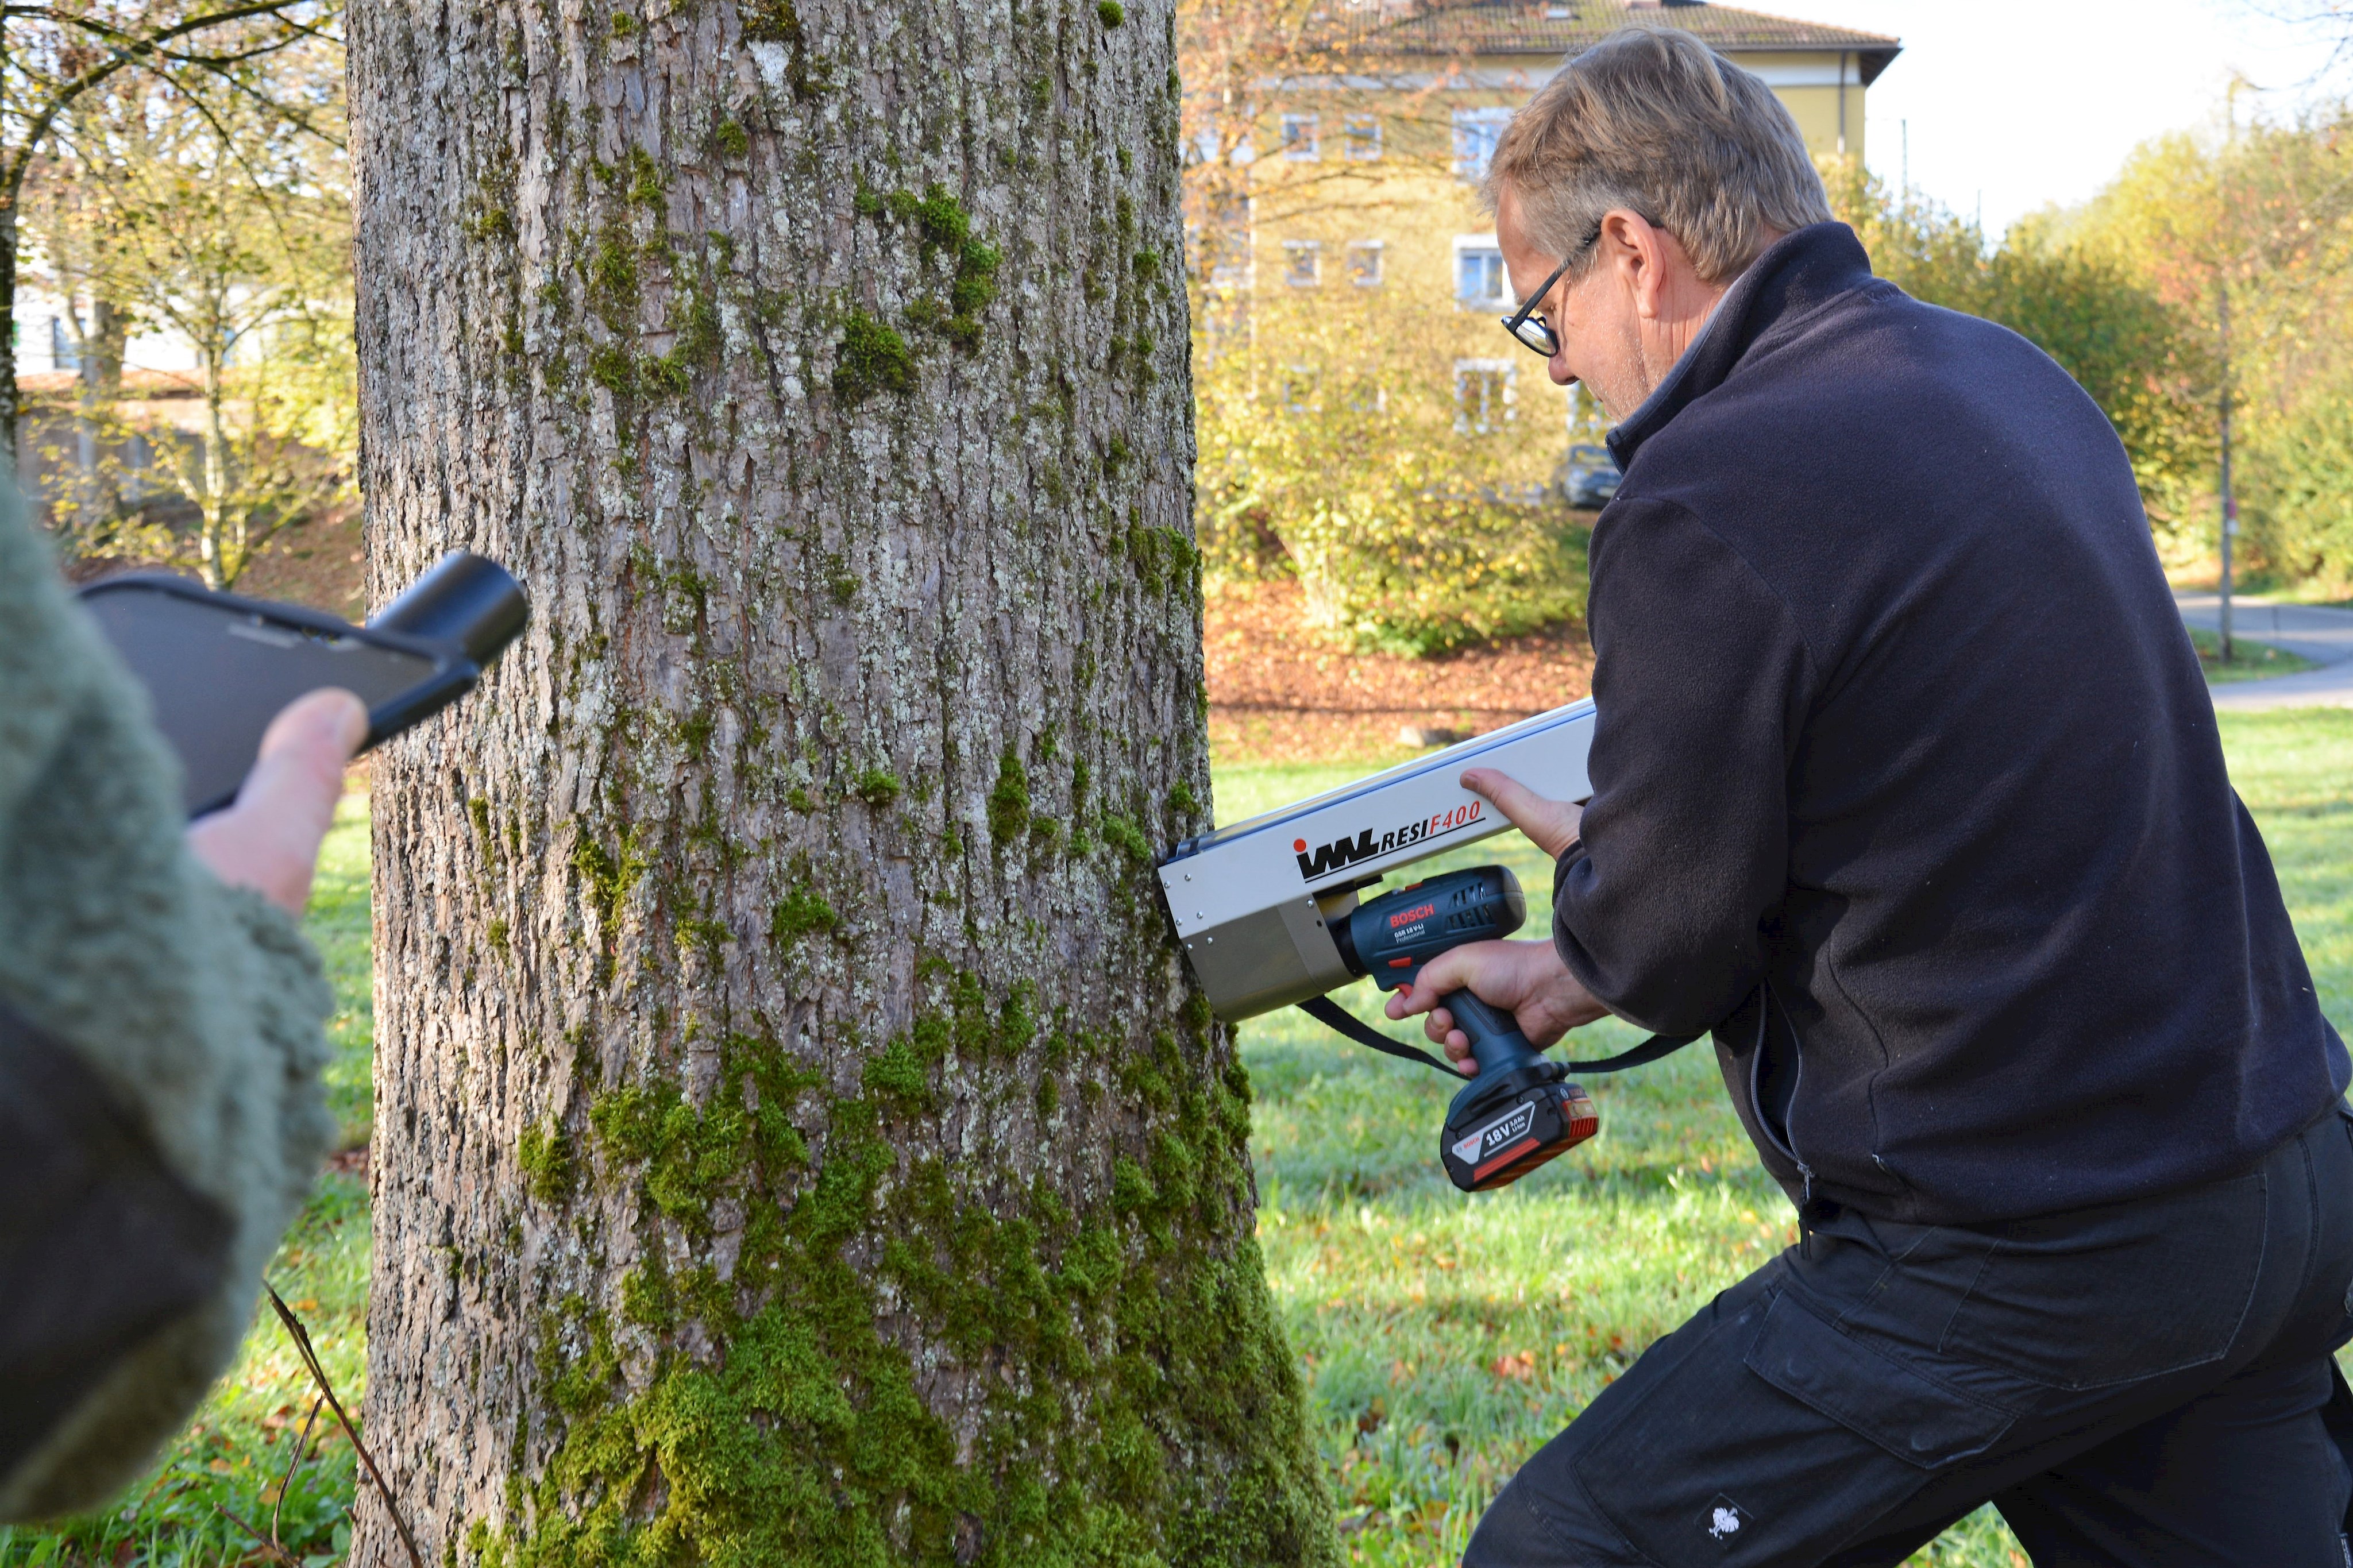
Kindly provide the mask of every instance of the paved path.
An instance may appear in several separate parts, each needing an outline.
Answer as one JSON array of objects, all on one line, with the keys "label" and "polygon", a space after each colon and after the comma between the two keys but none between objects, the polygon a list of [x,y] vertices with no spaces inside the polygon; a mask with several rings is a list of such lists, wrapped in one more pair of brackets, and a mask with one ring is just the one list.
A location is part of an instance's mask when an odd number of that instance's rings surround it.
[{"label": "paved path", "polygon": [[[2218,685],[2211,689],[2214,704],[2219,710],[2248,710],[2311,706],[2353,707],[2353,611],[2233,598],[2233,636],[2265,644],[2318,663],[2321,668],[2294,675]],[[2211,631],[2220,628],[2220,595],[2210,593],[2177,593],[2175,596],[2186,624]]]}]

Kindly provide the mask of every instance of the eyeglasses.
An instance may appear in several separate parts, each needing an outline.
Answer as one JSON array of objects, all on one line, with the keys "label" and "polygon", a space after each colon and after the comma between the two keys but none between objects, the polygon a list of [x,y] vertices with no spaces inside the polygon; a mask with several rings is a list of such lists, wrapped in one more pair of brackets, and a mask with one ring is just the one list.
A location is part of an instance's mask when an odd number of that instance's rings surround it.
[{"label": "eyeglasses", "polygon": [[1559,353],[1559,339],[1551,325],[1537,310],[1538,304],[1546,298],[1555,283],[1566,273],[1577,258],[1592,248],[1601,234],[1601,223],[1597,221],[1582,242],[1529,296],[1528,302],[1512,316],[1499,319],[1504,330],[1524,347],[1548,359]]}]

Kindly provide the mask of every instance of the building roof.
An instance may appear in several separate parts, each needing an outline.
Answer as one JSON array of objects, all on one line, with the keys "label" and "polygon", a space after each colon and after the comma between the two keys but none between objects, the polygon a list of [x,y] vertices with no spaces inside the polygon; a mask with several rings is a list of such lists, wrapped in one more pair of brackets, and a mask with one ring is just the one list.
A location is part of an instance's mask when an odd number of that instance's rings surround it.
[{"label": "building roof", "polygon": [[1694,33],[1714,47],[1726,53],[1850,51],[1857,55],[1861,79],[1867,87],[1903,47],[1896,37],[1694,0],[1341,0],[1341,26],[1352,52],[1412,56],[1565,55],[1588,47],[1612,32],[1629,26],[1673,26]]}]

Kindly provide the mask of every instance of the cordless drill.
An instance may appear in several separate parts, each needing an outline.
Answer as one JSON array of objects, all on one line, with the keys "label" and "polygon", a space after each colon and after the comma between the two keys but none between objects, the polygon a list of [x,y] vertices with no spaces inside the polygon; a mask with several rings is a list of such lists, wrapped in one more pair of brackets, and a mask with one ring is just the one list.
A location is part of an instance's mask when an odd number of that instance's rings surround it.
[{"label": "cordless drill", "polygon": [[[1469,1041],[1480,1072],[1453,1097],[1444,1124],[1440,1155],[1451,1181],[1466,1193],[1503,1187],[1589,1138],[1598,1131],[1598,1111],[1582,1088],[1566,1081],[1567,1068],[1544,1058],[1518,1029],[1512,1015],[1493,1009],[1463,988],[1440,998]],[[1430,960],[1464,943],[1499,939],[1517,931],[1525,920],[1525,898],[1509,868],[1492,865],[1431,876],[1361,904],[1329,927],[1342,959],[1354,976],[1370,975],[1383,992],[1409,987]]]}]

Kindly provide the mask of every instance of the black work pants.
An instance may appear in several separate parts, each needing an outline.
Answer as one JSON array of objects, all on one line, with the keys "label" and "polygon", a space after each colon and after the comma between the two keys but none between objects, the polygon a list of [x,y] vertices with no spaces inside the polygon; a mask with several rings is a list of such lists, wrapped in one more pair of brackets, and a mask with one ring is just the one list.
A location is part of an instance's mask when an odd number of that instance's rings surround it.
[{"label": "black work pants", "polygon": [[2333,1111],[2242,1175],[2179,1193],[2036,1219],[1971,1227],[1906,1226],[1841,1212],[1651,1349],[1513,1479],[1479,1523],[1463,1568],[1894,1564],[1986,1500],[1996,1503],[2040,1568],[2091,1564],[2345,1568],[2341,1536],[2353,1490],[2353,1404],[2331,1355],[2353,1332],[2353,1121]]}]

